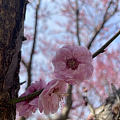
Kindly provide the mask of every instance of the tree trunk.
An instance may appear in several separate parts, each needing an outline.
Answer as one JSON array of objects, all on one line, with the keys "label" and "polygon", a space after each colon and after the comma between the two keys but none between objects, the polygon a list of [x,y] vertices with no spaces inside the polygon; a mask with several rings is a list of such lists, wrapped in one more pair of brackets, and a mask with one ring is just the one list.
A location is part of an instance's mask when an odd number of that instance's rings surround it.
[{"label": "tree trunk", "polygon": [[18,77],[20,65],[21,53],[20,51],[22,42],[23,34],[24,17],[25,11],[25,0],[0,0],[0,120],[15,120],[16,112],[16,107],[17,106],[6,103],[11,99],[17,97],[19,88],[19,75]]}]

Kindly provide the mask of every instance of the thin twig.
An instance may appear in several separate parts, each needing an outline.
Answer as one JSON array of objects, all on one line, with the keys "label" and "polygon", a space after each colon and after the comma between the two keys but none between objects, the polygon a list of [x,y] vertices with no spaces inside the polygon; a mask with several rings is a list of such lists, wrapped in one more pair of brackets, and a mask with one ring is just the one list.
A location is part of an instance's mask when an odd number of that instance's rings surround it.
[{"label": "thin twig", "polygon": [[28,82],[27,87],[29,87],[31,83],[31,73],[32,69],[33,57],[35,49],[36,42],[37,32],[38,18],[38,13],[40,8],[41,0],[39,0],[39,2],[36,9],[35,21],[35,25],[34,30],[35,30],[34,35],[32,48],[30,56],[30,60],[28,64]]},{"label": "thin twig", "polygon": [[25,81],[24,81],[19,84],[22,85],[27,82]]},{"label": "thin twig", "polygon": [[91,56],[94,58],[101,53],[103,53],[106,47],[116,39],[120,34],[120,30],[109,40],[99,49]]},{"label": "thin twig", "polygon": [[114,10],[111,15],[108,16],[108,12],[111,7],[111,6],[113,2],[113,0],[111,0],[109,3],[103,18],[103,21],[100,27],[98,28],[100,29],[95,29],[96,31],[94,35],[90,41],[87,47],[88,47],[89,50],[90,48],[92,45],[92,44],[97,36],[101,31],[104,27],[104,26],[109,19],[116,13],[118,7],[117,3],[118,5],[118,0],[117,0],[115,9]]},{"label": "thin twig", "polygon": [[76,16],[76,34],[78,43],[80,46],[80,40],[79,31],[80,33],[79,28],[79,13],[78,0],[76,0],[76,14],[75,12]]},{"label": "thin twig", "polygon": [[22,59],[21,58],[21,63],[26,67],[24,68],[28,69],[28,66],[26,62]]}]

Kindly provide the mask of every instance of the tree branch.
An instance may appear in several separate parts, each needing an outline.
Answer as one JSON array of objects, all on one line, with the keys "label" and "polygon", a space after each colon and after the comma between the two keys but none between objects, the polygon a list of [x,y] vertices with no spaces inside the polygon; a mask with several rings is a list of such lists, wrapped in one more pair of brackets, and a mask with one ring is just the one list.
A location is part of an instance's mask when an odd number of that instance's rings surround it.
[{"label": "tree branch", "polygon": [[72,106],[72,85],[69,85],[68,94],[70,95],[67,96],[66,103],[66,108],[67,108],[64,114],[62,114],[55,120],[67,120],[69,117],[68,116]]},{"label": "tree branch", "polygon": [[36,42],[37,32],[38,18],[38,13],[40,8],[41,0],[39,0],[39,2],[36,9],[35,21],[35,25],[34,30],[35,30],[34,35],[32,48],[30,56],[30,60],[28,64],[28,82],[27,87],[29,87],[31,83],[31,75],[32,67],[33,59],[35,48]]},{"label": "tree branch", "polygon": [[103,53],[106,47],[116,39],[120,34],[120,30],[108,41],[99,49],[91,56],[94,58],[101,53]]},{"label": "tree branch", "polygon": [[37,91],[35,92],[26,96],[21,97],[12,99],[13,100],[8,101],[8,103],[13,104],[15,104],[23,101],[30,100],[31,100],[40,95],[43,90],[43,89],[39,91]]},{"label": "tree branch", "polygon": [[25,69],[28,69],[28,65],[27,64],[23,59],[21,59],[21,63],[27,68]]},{"label": "tree branch", "polygon": [[111,0],[109,3],[103,18],[103,21],[100,27],[98,28],[100,29],[96,29],[96,31],[94,35],[90,41],[87,47],[88,47],[89,50],[90,48],[92,45],[92,44],[97,36],[101,31],[104,27],[104,26],[109,19],[115,14],[118,8],[118,0],[117,0],[115,9],[114,10],[112,14],[108,16],[108,11],[113,3],[113,1]]},{"label": "tree branch", "polygon": [[80,42],[79,29],[79,13],[78,0],[76,0],[76,12],[75,10],[76,18],[76,34],[78,43],[80,46]]}]

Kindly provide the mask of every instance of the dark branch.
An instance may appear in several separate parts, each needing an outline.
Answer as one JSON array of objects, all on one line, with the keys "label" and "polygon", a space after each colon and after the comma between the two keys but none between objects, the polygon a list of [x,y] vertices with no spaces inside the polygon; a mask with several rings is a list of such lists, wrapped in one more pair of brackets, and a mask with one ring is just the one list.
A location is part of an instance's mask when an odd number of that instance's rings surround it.
[{"label": "dark branch", "polygon": [[25,81],[24,81],[19,84],[22,85],[27,82]]},{"label": "dark branch", "polygon": [[120,34],[120,30],[108,41],[99,49],[91,56],[94,58],[101,53],[103,53],[106,47],[116,39]]},{"label": "dark branch", "polygon": [[28,69],[28,65],[27,64],[23,59],[21,59],[21,63],[27,68],[25,69]]},{"label": "dark branch", "polygon": [[32,48],[30,56],[30,60],[28,64],[28,82],[27,87],[29,87],[31,83],[31,75],[32,67],[33,59],[35,48],[36,42],[37,32],[38,18],[38,14],[40,7],[41,0],[39,0],[39,2],[36,9],[35,21],[35,25],[34,30],[35,30],[34,35]]},{"label": "dark branch", "polygon": [[108,12],[111,7],[111,6],[113,3],[113,1],[111,0],[109,3],[103,18],[103,21],[100,27],[98,28],[100,29],[95,29],[96,31],[94,35],[90,41],[87,47],[88,47],[89,50],[90,48],[92,45],[92,44],[96,38],[97,36],[101,31],[104,27],[104,26],[109,19],[115,14],[118,8],[118,0],[117,0],[115,9],[114,10],[111,14],[111,15],[108,16],[109,13]]},{"label": "dark branch", "polygon": [[76,0],[76,12],[75,10],[76,18],[76,34],[78,43],[80,46],[80,40],[79,31],[80,33],[79,28],[79,13],[78,0]]},{"label": "dark branch", "polygon": [[23,101],[30,100],[34,99],[37,95],[38,97],[40,93],[41,95],[41,93],[43,90],[43,89],[39,91],[37,91],[35,92],[26,96],[12,99],[13,100],[8,101],[8,103],[13,104],[15,104]]}]

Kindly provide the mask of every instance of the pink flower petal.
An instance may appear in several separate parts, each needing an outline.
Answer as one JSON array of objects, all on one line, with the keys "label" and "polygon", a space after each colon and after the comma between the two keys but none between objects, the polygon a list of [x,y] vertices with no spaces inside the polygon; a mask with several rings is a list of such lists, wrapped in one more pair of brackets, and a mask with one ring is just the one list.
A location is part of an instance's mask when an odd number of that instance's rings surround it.
[{"label": "pink flower petal", "polygon": [[[88,79],[92,76],[93,71],[92,60],[92,55],[88,50],[87,48],[75,45],[65,45],[56,52],[56,56],[54,57],[52,62],[55,68],[54,69],[54,74],[57,79],[63,79],[67,82],[72,84],[81,83],[83,80]],[[54,59],[55,58],[57,59]]]},{"label": "pink flower petal", "polygon": [[50,81],[47,85],[43,91],[39,96],[39,100],[38,105],[39,103],[39,109],[41,113],[41,109],[40,107],[42,104],[43,108],[45,114],[53,113],[57,112],[57,111],[59,107],[59,103],[64,94],[67,92],[67,84],[64,82],[66,81],[60,80],[55,79],[55,80]]},{"label": "pink flower petal", "polygon": [[[38,107],[38,97],[34,98],[34,99],[22,102],[16,104],[17,111],[18,111],[20,116],[23,116],[27,118],[28,117],[33,113],[31,112],[35,112]],[[30,87],[29,86],[25,93],[22,94],[21,97],[25,96],[34,92],[42,89],[46,86],[45,81],[42,80],[38,81],[34,83],[32,83]],[[43,109],[42,105],[39,103],[39,104],[40,111],[44,110]]]}]

